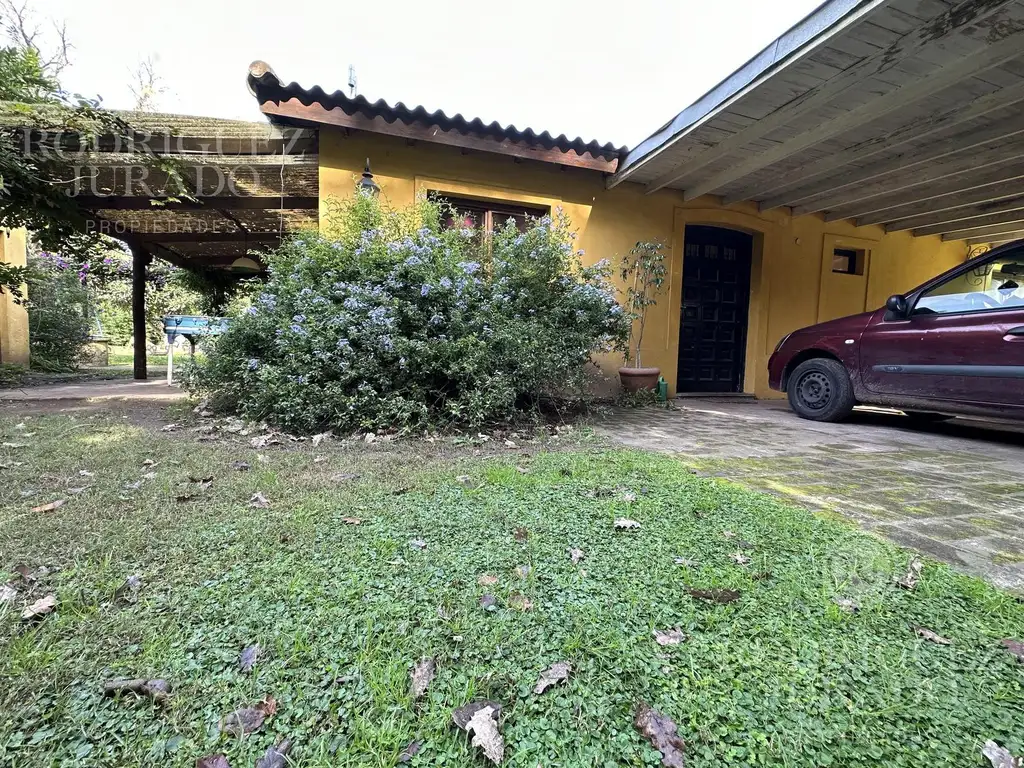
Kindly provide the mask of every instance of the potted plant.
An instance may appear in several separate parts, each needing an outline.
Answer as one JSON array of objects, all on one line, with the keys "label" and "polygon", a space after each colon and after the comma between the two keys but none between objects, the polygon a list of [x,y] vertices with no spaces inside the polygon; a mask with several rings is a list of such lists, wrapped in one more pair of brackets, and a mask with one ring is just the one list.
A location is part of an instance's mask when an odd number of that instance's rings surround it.
[{"label": "potted plant", "polygon": [[666,274],[664,246],[661,242],[638,242],[624,259],[621,274],[624,283],[628,286],[626,292],[628,311],[633,322],[625,357],[625,365],[618,370],[623,389],[631,393],[646,389],[656,389],[661,369],[654,367],[644,367],[641,358],[641,347],[649,308],[656,305],[656,299],[665,281]]}]

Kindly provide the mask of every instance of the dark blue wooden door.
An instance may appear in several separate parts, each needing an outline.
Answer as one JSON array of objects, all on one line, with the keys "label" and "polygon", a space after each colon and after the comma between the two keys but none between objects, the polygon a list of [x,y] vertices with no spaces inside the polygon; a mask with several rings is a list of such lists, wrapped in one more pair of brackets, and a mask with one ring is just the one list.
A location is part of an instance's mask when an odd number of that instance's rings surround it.
[{"label": "dark blue wooden door", "polygon": [[682,298],[677,388],[679,392],[729,393],[742,391],[750,288],[750,277],[753,237],[738,231],[708,226],[686,226],[685,231]]}]

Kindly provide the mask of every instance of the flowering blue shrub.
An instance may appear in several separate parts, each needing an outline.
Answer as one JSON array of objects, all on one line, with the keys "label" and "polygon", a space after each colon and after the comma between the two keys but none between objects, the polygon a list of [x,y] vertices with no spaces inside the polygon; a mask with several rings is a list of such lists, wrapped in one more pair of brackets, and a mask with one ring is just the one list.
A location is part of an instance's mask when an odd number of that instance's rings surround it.
[{"label": "flowering blue shrub", "polygon": [[538,219],[522,234],[512,224],[488,236],[471,229],[443,229],[440,205],[425,200],[406,210],[390,211],[372,197],[357,195],[353,201],[335,207],[329,232],[299,235],[269,256],[269,276],[262,293],[235,320],[193,378],[193,388],[213,396],[213,404],[256,419],[266,419],[292,430],[413,428],[506,420],[551,392],[582,391],[583,368],[595,351],[622,348],[630,323],[615,300],[607,263],[583,268],[565,219]]}]

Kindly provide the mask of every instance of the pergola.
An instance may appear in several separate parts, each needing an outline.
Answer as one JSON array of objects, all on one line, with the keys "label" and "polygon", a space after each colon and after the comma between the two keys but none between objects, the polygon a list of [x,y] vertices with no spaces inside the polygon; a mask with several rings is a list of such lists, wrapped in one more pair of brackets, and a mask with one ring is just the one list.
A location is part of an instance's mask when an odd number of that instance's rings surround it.
[{"label": "pergola", "polygon": [[607,183],[612,187],[627,180],[644,184],[649,194],[666,187],[681,190],[687,201],[708,193],[721,196],[724,202],[757,201],[762,210],[790,206],[794,216],[821,212],[828,221],[842,219],[951,240],[993,244],[1024,237],[1024,3],[1020,0],[830,0],[634,149]]},{"label": "pergola", "polygon": [[110,137],[100,137],[88,151],[73,159],[75,179],[68,189],[83,214],[87,226],[124,242],[133,252],[133,304],[134,378],[146,379],[145,296],[146,269],[155,257],[183,268],[195,270],[229,270],[240,275],[259,273],[264,268],[258,252],[276,246],[284,236],[304,228],[316,228],[318,220],[318,144],[316,131],[260,123],[151,113],[120,113],[135,132],[132,148]]}]

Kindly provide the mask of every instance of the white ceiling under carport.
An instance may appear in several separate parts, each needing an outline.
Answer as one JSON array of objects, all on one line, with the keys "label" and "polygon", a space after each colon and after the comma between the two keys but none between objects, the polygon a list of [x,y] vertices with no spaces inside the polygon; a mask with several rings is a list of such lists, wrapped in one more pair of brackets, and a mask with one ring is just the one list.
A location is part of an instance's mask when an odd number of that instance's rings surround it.
[{"label": "white ceiling under carport", "polygon": [[723,197],[724,202],[757,201],[763,211],[789,205],[795,215],[821,212],[827,220],[852,219],[859,224],[881,224],[888,230],[980,242],[1000,242],[1024,236],[1024,0],[830,0],[628,154],[608,183],[641,182],[650,194],[665,187],[682,190],[687,201],[708,193]]}]

